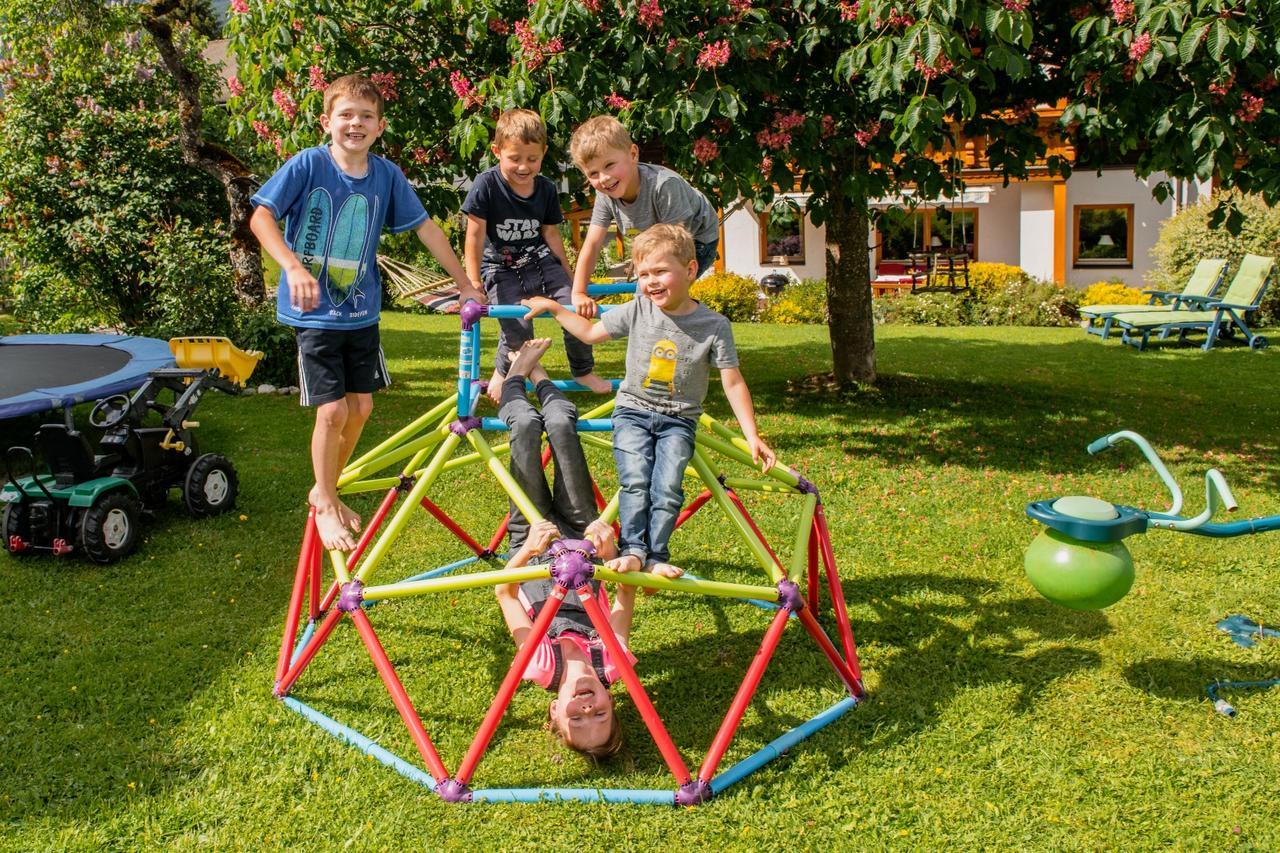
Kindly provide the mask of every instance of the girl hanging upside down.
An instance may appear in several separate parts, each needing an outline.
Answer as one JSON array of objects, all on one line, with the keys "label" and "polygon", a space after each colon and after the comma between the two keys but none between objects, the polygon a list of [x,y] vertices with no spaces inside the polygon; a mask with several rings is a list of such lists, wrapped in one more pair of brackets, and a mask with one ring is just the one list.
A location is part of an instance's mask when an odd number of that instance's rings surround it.
[{"label": "girl hanging upside down", "polygon": [[[577,411],[548,380],[539,360],[550,345],[550,339],[534,339],[516,352],[504,383],[499,414],[511,429],[511,474],[542,515],[560,522],[541,520],[529,526],[512,503],[511,545],[519,546],[507,566],[511,569],[549,561],[546,552],[553,540],[562,536],[588,539],[602,561],[618,557],[612,528],[598,519],[586,522],[593,508],[591,482],[576,429]],[[608,685],[621,676],[575,592],[570,589],[522,676],[557,694],[548,707],[548,721],[562,743],[596,760],[616,755],[622,743],[620,726]],[[518,648],[529,638],[534,621],[551,594],[554,583],[550,579],[498,586],[495,591],[507,626]],[[636,662],[627,645],[635,602],[635,587],[619,585],[612,608],[598,580],[591,580],[591,588],[631,663]],[[556,482],[549,490],[541,468],[541,436],[545,429],[555,462]],[[538,411],[525,394],[525,377],[533,381],[543,410]],[[673,567],[662,575],[673,578],[683,572]]]}]

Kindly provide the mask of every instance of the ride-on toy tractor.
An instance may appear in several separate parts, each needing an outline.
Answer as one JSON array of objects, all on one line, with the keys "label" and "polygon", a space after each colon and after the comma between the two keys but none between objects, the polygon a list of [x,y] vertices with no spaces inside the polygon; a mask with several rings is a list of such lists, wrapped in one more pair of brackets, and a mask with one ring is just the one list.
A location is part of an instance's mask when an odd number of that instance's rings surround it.
[{"label": "ride-on toy tractor", "polygon": [[[241,351],[224,338],[180,338],[169,341],[179,367],[154,370],[132,397],[116,394],[97,401],[89,415],[90,426],[103,430],[96,453],[85,435],[75,428],[69,405],[65,410],[65,423],[43,424],[36,433],[36,445],[50,473],[35,472],[35,456],[29,447],[11,447],[4,457],[8,482],[0,492],[4,506],[0,531],[9,553],[22,556],[45,552],[60,556],[78,551],[97,563],[110,563],[134,552],[140,536],[140,514],[154,512],[166,503],[170,488],[180,488],[186,508],[195,517],[212,516],[232,509],[238,490],[238,476],[230,460],[218,453],[201,453],[193,431],[200,423],[190,419],[203,395],[210,387],[235,395],[249,377],[262,354]],[[14,462],[24,458],[32,475],[16,478]],[[147,425],[149,412],[160,415],[160,424]],[[172,392],[172,403],[160,402],[165,391]]]}]

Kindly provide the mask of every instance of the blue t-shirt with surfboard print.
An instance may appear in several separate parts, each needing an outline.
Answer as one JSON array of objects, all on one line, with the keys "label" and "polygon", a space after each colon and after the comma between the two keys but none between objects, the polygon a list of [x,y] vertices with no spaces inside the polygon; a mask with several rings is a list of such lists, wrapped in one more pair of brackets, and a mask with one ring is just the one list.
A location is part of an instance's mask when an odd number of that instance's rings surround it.
[{"label": "blue t-shirt with surfboard print", "polygon": [[268,207],[278,220],[285,220],[285,242],[319,282],[319,305],[305,313],[291,306],[287,277],[282,271],[277,298],[277,319],[284,324],[302,328],[359,329],[379,322],[381,285],[376,257],[380,235],[384,227],[394,234],[415,228],[429,216],[399,167],[381,156],[369,154],[367,174],[359,178],[350,177],[336,164],[326,144],[303,150],[284,164],[251,199],[253,204]]}]

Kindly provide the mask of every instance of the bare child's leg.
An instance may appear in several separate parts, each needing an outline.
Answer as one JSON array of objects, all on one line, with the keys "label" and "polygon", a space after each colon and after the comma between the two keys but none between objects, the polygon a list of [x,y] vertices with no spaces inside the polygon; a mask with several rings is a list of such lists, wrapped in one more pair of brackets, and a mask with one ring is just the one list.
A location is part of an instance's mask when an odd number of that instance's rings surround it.
[{"label": "bare child's leg", "polygon": [[337,479],[355,447],[372,409],[372,395],[367,393],[348,393],[345,398],[319,406],[311,445],[313,468],[316,480],[309,497],[316,510],[317,530],[326,549],[354,550],[356,543],[352,533],[360,530],[361,524],[359,516],[342,502],[337,493]]}]

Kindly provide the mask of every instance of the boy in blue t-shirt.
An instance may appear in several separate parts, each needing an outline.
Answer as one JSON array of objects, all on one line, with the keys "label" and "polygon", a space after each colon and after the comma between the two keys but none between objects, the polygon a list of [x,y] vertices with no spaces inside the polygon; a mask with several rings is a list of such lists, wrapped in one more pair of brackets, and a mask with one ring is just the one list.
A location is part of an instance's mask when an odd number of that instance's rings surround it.
[{"label": "boy in blue t-shirt", "polygon": [[[461,208],[468,217],[464,258],[472,285],[485,290],[492,304],[517,305],[522,299],[543,295],[567,304],[572,288],[564,245],[557,226],[563,219],[556,186],[539,172],[546,149],[546,129],[539,115],[529,109],[515,109],[504,112],[497,120],[491,150],[499,162],[476,178]],[[488,383],[488,395],[498,404],[510,356],[534,337],[531,320],[500,319],[501,330],[494,372]],[[596,393],[609,393],[612,385],[595,375],[592,348],[565,332],[564,339],[570,370],[576,380]]]},{"label": "boy in blue t-shirt", "polygon": [[[471,286],[443,231],[433,222],[398,166],[368,151],[386,127],[381,93],[369,79],[355,74],[334,80],[326,90],[321,125],[331,142],[302,151],[283,165],[252,198],[251,230],[282,270],[277,297],[277,320],[296,329],[301,403],[318,407],[310,446],[315,482],[310,494],[320,539],[326,549],[353,550],[361,519],[338,498],[336,482],[372,410],[372,392],[390,384],[378,336],[381,284],[376,258],[380,234],[384,226],[394,233],[413,230],[459,286],[462,298],[484,299]],[[285,220],[283,236],[276,222]]]}]

